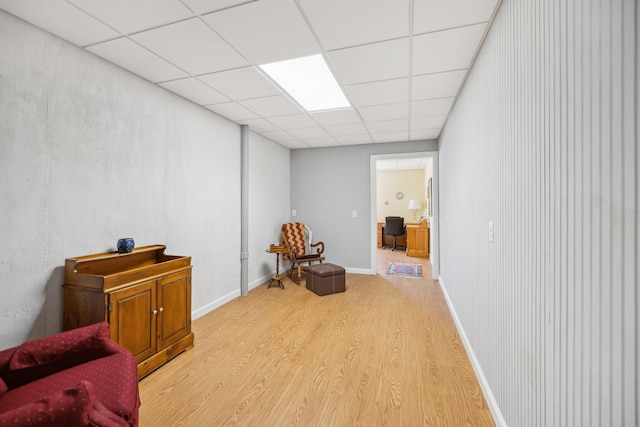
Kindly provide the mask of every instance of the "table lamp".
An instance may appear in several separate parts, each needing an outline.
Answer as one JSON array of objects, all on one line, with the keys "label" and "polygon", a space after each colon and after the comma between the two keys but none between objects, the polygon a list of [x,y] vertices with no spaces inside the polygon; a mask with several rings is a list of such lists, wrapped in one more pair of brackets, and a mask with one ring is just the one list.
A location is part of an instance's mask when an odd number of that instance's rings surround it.
[{"label": "table lamp", "polygon": [[415,223],[416,217],[416,211],[420,209],[421,208],[420,203],[418,200],[411,199],[409,203],[409,205],[408,209],[413,210],[413,217]]}]

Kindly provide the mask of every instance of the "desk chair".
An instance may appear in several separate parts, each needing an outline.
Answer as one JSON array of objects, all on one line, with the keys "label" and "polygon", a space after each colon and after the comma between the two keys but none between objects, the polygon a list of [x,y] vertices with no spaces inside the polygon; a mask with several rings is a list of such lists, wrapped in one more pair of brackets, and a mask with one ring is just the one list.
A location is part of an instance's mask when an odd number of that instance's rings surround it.
[{"label": "desk chair", "polygon": [[[405,250],[407,247],[397,245],[397,237],[405,234],[404,218],[396,216],[389,216],[385,217],[385,221],[384,234],[387,235],[393,236],[393,244],[391,248],[393,252],[397,247],[398,248]],[[383,246],[383,249],[390,246],[386,245],[388,246]]]}]

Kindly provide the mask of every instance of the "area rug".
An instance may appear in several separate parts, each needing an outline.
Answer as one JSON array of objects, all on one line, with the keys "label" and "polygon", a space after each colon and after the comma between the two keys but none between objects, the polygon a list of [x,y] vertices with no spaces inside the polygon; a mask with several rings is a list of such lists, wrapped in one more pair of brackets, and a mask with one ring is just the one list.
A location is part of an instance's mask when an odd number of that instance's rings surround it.
[{"label": "area rug", "polygon": [[395,276],[407,278],[422,278],[422,266],[418,264],[414,264],[396,263],[390,262],[389,267],[387,271],[387,276]]}]

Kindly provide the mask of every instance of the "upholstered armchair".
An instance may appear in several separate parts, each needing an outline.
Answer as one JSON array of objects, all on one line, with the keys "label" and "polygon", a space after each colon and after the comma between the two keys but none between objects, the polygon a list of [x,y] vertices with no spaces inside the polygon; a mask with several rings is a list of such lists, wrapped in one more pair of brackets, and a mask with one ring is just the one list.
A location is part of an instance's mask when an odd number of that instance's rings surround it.
[{"label": "upholstered armchair", "polygon": [[311,228],[303,223],[297,222],[293,223],[286,223],[282,225],[281,232],[283,243],[288,249],[288,252],[284,253],[283,258],[291,262],[291,267],[288,272],[289,277],[298,284],[301,278],[301,268],[302,264],[306,263],[310,265],[314,262],[321,263],[326,258],[322,255],[324,251],[324,243],[320,241],[316,243],[312,243],[312,232]]},{"label": "upholstered armchair", "polygon": [[40,339],[26,342],[19,346],[0,351],[0,426],[51,426],[70,427],[74,426],[129,427],[138,425],[138,412],[140,403],[138,391],[137,364],[132,353],[109,339],[109,323],[103,322],[53,335]]}]

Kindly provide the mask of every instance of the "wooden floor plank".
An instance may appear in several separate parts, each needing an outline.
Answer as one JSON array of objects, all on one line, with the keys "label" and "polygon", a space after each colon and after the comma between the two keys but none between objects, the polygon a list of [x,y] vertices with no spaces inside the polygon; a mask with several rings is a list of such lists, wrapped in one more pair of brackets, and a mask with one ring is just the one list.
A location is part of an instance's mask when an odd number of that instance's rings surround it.
[{"label": "wooden floor plank", "polygon": [[[140,426],[417,426],[490,426],[494,424],[478,383],[437,282],[430,279],[430,265],[427,260],[407,257],[402,251],[378,250],[378,276],[347,274],[347,292],[320,297],[286,279],[284,289],[262,285],[193,322],[196,339],[195,346],[139,382],[141,398]],[[384,276],[389,261],[423,264],[425,278],[415,279]]]}]

